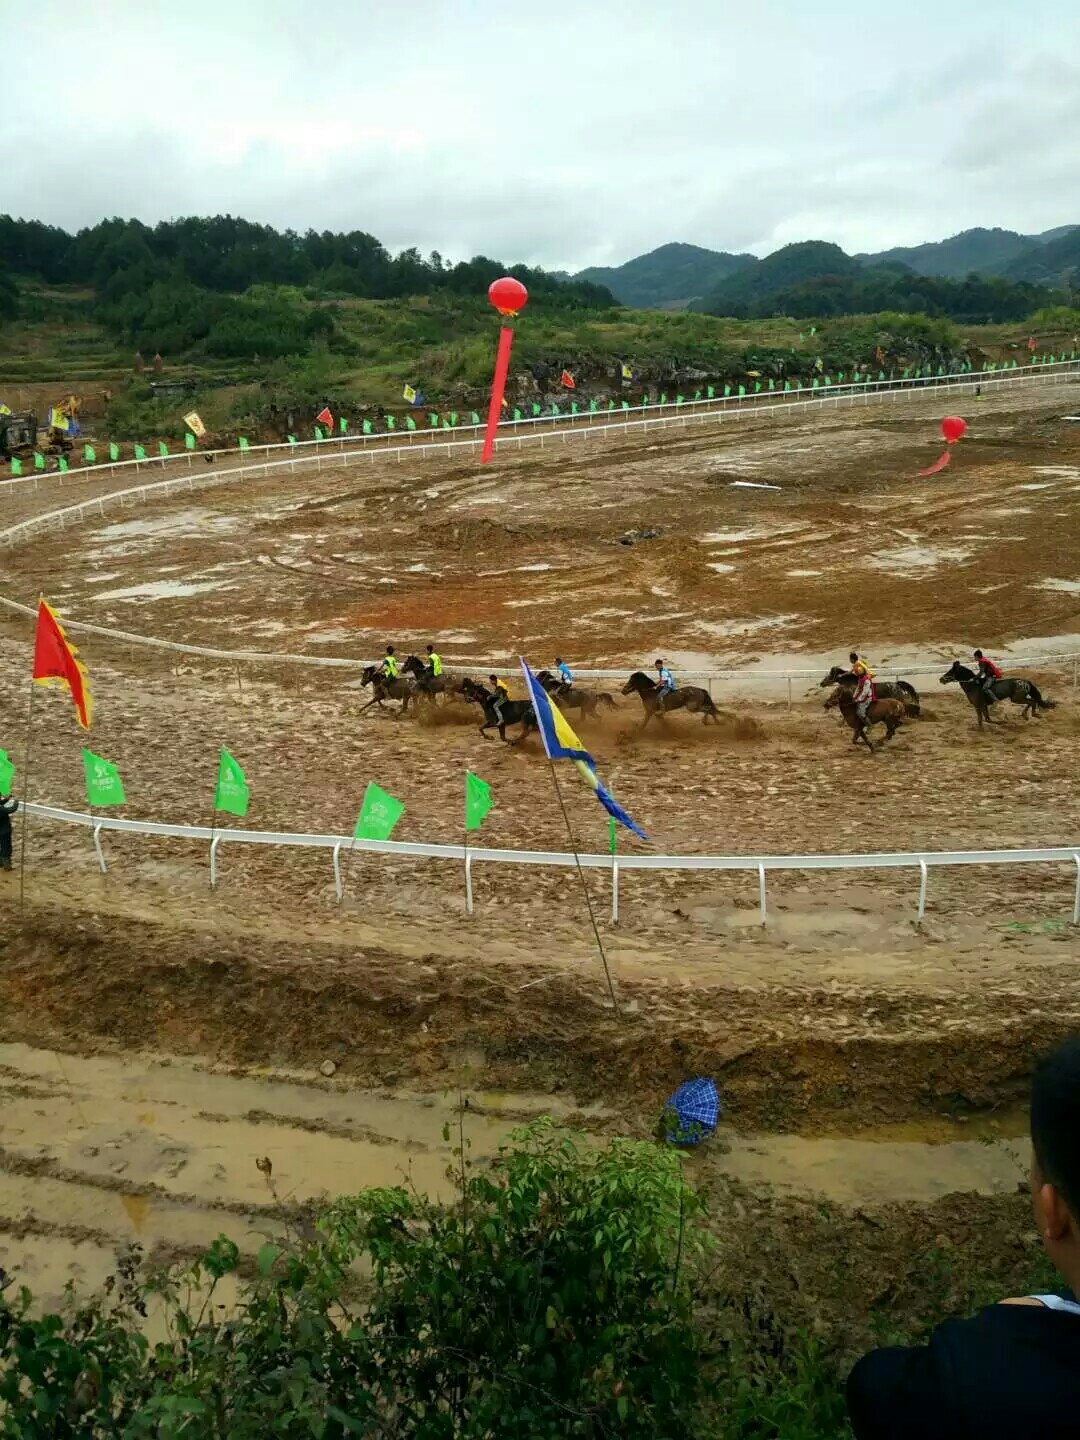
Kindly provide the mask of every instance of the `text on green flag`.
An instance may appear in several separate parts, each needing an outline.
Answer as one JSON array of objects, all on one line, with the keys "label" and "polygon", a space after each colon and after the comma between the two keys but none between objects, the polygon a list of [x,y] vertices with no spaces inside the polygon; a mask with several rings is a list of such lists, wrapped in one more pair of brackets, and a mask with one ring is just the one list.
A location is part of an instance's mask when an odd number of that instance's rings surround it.
[{"label": "text on green flag", "polygon": [[6,751],[0,749],[0,795],[6,796],[10,793],[15,771],[14,765]]},{"label": "text on green flag", "polygon": [[116,766],[84,747],[82,751],[88,805],[99,808],[125,803],[125,795],[122,783]]},{"label": "text on green flag", "polygon": [[354,832],[355,839],[387,840],[405,809],[405,805],[373,782],[366,789],[360,814]]},{"label": "text on green flag", "polygon": [[493,806],[489,784],[467,770],[465,792],[465,830],[472,831],[477,830]]},{"label": "text on green flag", "polygon": [[247,814],[250,792],[243,772],[239,764],[226,748],[221,749],[219,764],[219,772],[216,786],[214,807],[216,811],[222,811],[243,818]]}]

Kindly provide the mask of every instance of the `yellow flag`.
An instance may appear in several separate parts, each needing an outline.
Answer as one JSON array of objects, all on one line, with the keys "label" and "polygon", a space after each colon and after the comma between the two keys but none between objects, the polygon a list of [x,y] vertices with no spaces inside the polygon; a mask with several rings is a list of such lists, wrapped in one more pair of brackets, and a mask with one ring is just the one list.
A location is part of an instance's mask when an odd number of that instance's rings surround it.
[{"label": "yellow flag", "polygon": [[416,392],[414,388],[407,384],[403,388],[403,399],[407,402],[411,404],[415,403],[416,399]]},{"label": "yellow flag", "polygon": [[184,422],[188,427],[198,438],[202,438],[206,433],[204,424],[197,412],[193,411],[184,416]]},{"label": "yellow flag", "polygon": [[633,378],[632,366],[623,363],[621,368],[622,378],[629,380]]}]

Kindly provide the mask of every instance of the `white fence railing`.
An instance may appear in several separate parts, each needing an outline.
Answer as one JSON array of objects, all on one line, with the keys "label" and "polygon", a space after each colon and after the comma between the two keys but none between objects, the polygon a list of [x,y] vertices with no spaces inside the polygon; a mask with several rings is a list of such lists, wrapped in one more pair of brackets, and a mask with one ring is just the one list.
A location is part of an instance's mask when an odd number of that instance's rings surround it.
[{"label": "white fence railing", "polygon": [[[1069,359],[1008,370],[957,372],[935,377],[913,377],[794,388],[703,399],[629,406],[616,409],[542,415],[501,422],[495,448],[515,443],[544,443],[551,436],[587,432],[617,432],[722,420],[726,417],[870,402],[871,398],[913,398],[939,390],[1058,382],[1080,374],[1080,360]],[[239,470],[260,464],[253,456],[284,452],[301,459],[301,452],[313,451],[328,459],[333,456],[395,453],[398,462],[405,456],[419,457],[426,451],[451,454],[455,448],[481,448],[484,423],[451,428],[338,435],[316,440],[263,443],[189,451],[83,466],[67,472],[41,472],[0,482],[0,493],[15,493],[15,486],[39,486],[43,480],[55,480],[59,486],[117,472],[164,472],[166,468],[183,466],[186,474],[193,470],[195,460],[239,455]]]},{"label": "white fence railing", "polygon": [[612,892],[611,923],[619,923],[619,879],[621,871],[739,871],[757,874],[760,919],[763,926],[767,919],[766,875],[771,871],[816,870],[913,869],[920,875],[916,920],[921,923],[925,915],[929,869],[985,865],[1072,864],[1077,874],[1071,923],[1080,926],[1080,844],[1058,847],[961,851],[842,854],[727,856],[626,854],[622,855],[580,854],[392,841],[357,840],[347,835],[264,832],[130,820],[30,803],[24,807],[33,818],[90,828],[99,866],[106,873],[107,863],[101,840],[102,831],[113,831],[209,842],[210,885],[217,886],[217,855],[222,844],[247,844],[291,848],[323,848],[331,851],[337,900],[343,899],[342,854],[365,853],[449,861],[463,864],[467,911],[473,913],[472,866],[477,863],[508,864],[548,867],[580,867],[610,872]]}]

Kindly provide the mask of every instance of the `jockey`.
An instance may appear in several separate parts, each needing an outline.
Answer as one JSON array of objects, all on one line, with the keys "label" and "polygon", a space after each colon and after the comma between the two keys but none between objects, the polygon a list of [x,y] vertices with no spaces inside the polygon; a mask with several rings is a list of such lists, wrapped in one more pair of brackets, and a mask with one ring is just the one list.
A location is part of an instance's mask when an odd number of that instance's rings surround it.
[{"label": "jockey", "polygon": [[861,659],[857,652],[852,651],[849,655],[850,673],[860,678],[864,676],[869,676],[873,680],[874,673],[868,666],[865,661]]},{"label": "jockey", "polygon": [[432,644],[426,645],[427,661],[427,678],[433,680],[442,676],[443,672],[443,666],[441,657],[435,650]]},{"label": "jockey", "polygon": [[864,725],[867,720],[869,708],[876,698],[876,690],[873,678],[873,672],[856,652],[850,652],[851,674],[856,677],[856,684],[853,696],[859,719]]},{"label": "jockey", "polygon": [[994,661],[986,657],[980,649],[976,649],[973,656],[977,662],[977,670],[982,689],[988,703],[995,703],[997,698],[993,692],[993,685],[995,681],[1003,679],[1003,673]]},{"label": "jockey", "polygon": [[561,657],[556,657],[555,662],[556,672],[561,682],[569,688],[573,683],[573,676],[569,667]]},{"label": "jockey", "polygon": [[399,667],[395,652],[395,647],[387,644],[380,670],[386,679],[393,680],[399,677]]},{"label": "jockey", "polygon": [[677,687],[675,679],[671,670],[662,659],[658,658],[655,663],[658,674],[659,687],[657,697],[658,701],[661,701],[668,695],[674,692]]},{"label": "jockey", "polygon": [[503,707],[509,699],[509,688],[506,680],[492,674],[488,677],[494,689],[493,708],[496,718],[496,723],[500,725],[503,723],[502,715]]}]

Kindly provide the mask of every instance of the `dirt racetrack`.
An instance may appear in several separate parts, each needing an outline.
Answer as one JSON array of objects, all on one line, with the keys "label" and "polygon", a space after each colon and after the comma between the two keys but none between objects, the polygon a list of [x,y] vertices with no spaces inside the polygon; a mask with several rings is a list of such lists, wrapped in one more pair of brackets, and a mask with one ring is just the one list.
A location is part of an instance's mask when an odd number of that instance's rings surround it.
[{"label": "dirt racetrack", "polygon": [[[461,1088],[487,1106],[481,1149],[514,1118],[551,1103],[596,1133],[648,1131],[668,1090],[692,1073],[718,1076],[732,1149],[710,1178],[828,1197],[839,1206],[924,1205],[947,1190],[1011,1191],[1015,1167],[955,1151],[975,1123],[1012,1136],[1033,1056],[1080,1021],[1080,949],[1071,920],[1075,865],[932,871],[926,923],[914,925],[918,871],[791,873],[769,878],[769,924],[760,927],[754,874],[624,873],[618,929],[609,924],[610,878],[588,875],[621,1006],[611,1011],[575,872],[477,865],[475,916],[466,916],[461,863],[346,856],[344,903],[336,904],[329,852],[222,844],[218,890],[210,892],[204,843],[108,834],[103,877],[86,831],[34,820],[26,837],[25,906],[17,875],[1,876],[0,1084],[9,1098],[0,1146],[0,1264],[35,1254],[46,1291],[78,1268],[95,1278],[119,1237],[138,1234],[172,1254],[261,1209],[257,1177],[206,1157],[276,1155],[303,1197],[386,1174],[412,1153],[433,1166],[424,1105]],[[740,678],[714,683],[720,726],[681,716],[642,734],[637,700],[580,727],[605,779],[663,853],[778,853],[1080,845],[1077,693],[1072,659],[1026,669],[1057,707],[980,732],[969,705],[935,676],[978,643],[996,656],[1080,653],[1080,429],[1060,419],[1079,407],[1072,386],[956,402],[971,424],[950,468],[930,481],[913,478],[936,454],[940,399],[623,443],[603,449],[529,452],[486,469],[390,461],[245,482],[148,505],[0,553],[0,594],[31,604],[40,590],[74,619],[218,647],[361,656],[437,642],[448,664],[478,672],[502,656],[630,671],[663,654],[680,670],[738,667]],[[90,745],[120,767],[131,817],[208,824],[219,745],[238,756],[251,786],[250,829],[349,833],[366,783],[375,779],[407,804],[396,838],[460,843],[464,769],[488,779],[496,804],[478,840],[493,847],[566,850],[566,829],[536,740],[512,749],[477,735],[478,712],[448,706],[422,718],[369,711],[352,670],[195,661],[87,635],[79,639],[98,705]],[[854,646],[919,687],[925,712],[873,755],[854,750],[813,681],[767,682],[758,671],[829,668]],[[84,804],[79,739],[63,696],[37,697],[31,798],[76,809]],[[22,767],[30,628],[5,611],[0,616],[0,743]],[[571,772],[560,779],[580,848],[605,849],[604,815]],[[338,1150],[307,1154],[295,1137],[335,1125]],[[239,1089],[213,1104],[198,1087],[221,1072]],[[46,1265],[49,1233],[82,1250]],[[355,1147],[382,1136],[380,1167]],[[331,1087],[314,1074],[327,1057],[338,1067]],[[784,1152],[786,1143],[857,1148]],[[66,502],[42,488],[37,508]]]}]

